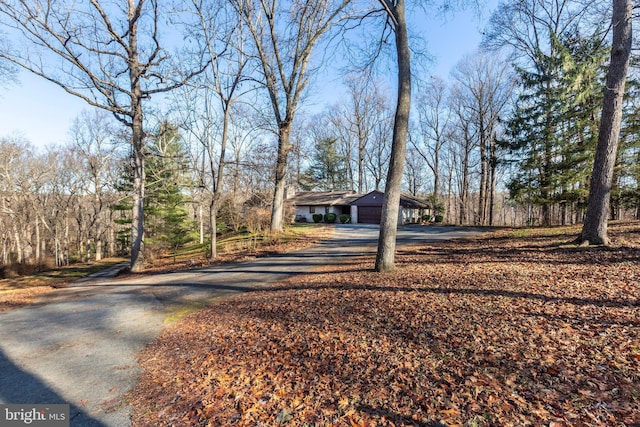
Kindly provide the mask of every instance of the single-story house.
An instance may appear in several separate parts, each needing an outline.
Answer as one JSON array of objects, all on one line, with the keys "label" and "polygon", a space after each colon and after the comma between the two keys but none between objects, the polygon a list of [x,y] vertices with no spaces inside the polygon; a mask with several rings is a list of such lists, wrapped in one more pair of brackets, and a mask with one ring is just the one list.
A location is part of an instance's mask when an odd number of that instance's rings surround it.
[{"label": "single-story house", "polygon": [[[338,216],[342,214],[350,214],[352,223],[380,224],[384,192],[376,190],[364,195],[349,191],[313,192],[305,192],[297,193],[289,200],[295,207],[295,220],[299,222],[312,222],[314,213],[324,214],[331,212]],[[419,222],[422,216],[430,208],[426,203],[414,197],[407,195],[401,195],[398,223],[403,224],[414,222]]]},{"label": "single-story house", "polygon": [[351,203],[361,196],[353,191],[339,191],[317,192],[312,191],[306,192],[297,192],[289,201],[295,206],[295,222],[313,222],[313,215],[318,214],[335,213],[338,217],[342,214],[347,214],[353,216],[351,210]]}]

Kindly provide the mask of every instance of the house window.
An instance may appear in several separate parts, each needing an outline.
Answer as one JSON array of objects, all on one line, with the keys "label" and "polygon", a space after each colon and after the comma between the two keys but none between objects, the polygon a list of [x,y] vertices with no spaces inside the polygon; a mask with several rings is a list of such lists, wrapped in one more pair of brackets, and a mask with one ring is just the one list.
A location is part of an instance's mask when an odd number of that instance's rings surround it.
[{"label": "house window", "polygon": [[312,214],[316,213],[315,212],[315,208],[314,206],[310,206],[309,208],[309,212]]}]

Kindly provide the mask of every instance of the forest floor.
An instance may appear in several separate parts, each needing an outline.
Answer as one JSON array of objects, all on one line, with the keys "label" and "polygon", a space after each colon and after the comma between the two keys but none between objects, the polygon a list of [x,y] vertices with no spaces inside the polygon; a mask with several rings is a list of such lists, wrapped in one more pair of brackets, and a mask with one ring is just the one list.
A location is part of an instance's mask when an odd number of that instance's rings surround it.
[{"label": "forest floor", "polygon": [[182,425],[403,426],[640,426],[640,223],[614,223],[609,230],[614,243],[608,247],[580,247],[572,243],[580,228],[558,228],[501,230],[481,237],[402,248],[397,255],[397,271],[381,274],[371,271],[372,256],[355,257],[250,293],[234,296],[192,314],[165,330],[139,357],[144,372],[131,397],[134,426]]}]

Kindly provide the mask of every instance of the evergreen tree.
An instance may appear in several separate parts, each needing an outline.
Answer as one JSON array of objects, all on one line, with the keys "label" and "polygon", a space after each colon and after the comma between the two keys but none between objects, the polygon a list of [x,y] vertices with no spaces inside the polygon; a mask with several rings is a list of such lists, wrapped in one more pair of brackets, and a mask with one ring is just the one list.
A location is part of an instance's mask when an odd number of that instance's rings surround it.
[{"label": "evergreen tree", "polygon": [[[517,70],[521,80],[522,92],[518,99],[515,111],[508,124],[508,136],[503,142],[514,156],[519,167],[509,186],[512,198],[542,207],[542,224],[551,225],[551,207],[554,203],[564,207],[569,203],[574,207],[584,205],[586,198],[586,183],[590,172],[591,160],[597,134],[597,120],[602,90],[602,66],[605,61],[607,49],[599,42],[574,35],[564,35],[561,39],[552,34],[550,55],[541,54],[541,59],[535,71]],[[563,223],[566,215],[561,215]]]},{"label": "evergreen tree", "polygon": [[620,136],[620,144],[614,183],[612,191],[611,202],[612,218],[617,218],[618,210],[622,208],[632,210],[636,219],[640,219],[640,81],[632,78],[628,83],[624,103],[623,121]]},{"label": "evergreen tree", "polygon": [[116,225],[116,235],[117,253],[121,255],[128,255],[131,245],[131,225],[132,199],[131,195],[133,191],[133,165],[130,158],[125,158],[122,162],[119,175],[114,186],[115,189],[120,196],[119,200],[110,206],[111,211],[113,211],[113,220]]},{"label": "evergreen tree", "polygon": [[323,191],[344,190],[349,190],[350,182],[348,174],[347,159],[343,156],[339,154],[336,145],[338,140],[334,138],[322,138],[316,141],[311,165],[304,174],[301,181],[304,187]]},{"label": "evergreen tree", "polygon": [[193,222],[188,219],[188,213],[185,207],[186,198],[183,189],[190,184],[186,176],[186,151],[183,140],[179,133],[177,127],[165,121],[160,126],[157,135],[151,139],[147,151],[147,195],[145,199],[145,207],[148,239],[150,243],[158,243],[169,246],[174,251],[193,240],[193,236],[191,232],[194,228]]}]

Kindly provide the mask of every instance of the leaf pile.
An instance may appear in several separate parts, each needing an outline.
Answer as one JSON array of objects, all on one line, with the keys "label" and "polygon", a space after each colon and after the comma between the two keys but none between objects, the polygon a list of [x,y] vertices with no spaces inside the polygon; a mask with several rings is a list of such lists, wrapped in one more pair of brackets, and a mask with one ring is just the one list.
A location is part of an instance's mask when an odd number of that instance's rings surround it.
[{"label": "leaf pile", "polygon": [[380,275],[371,271],[372,259],[347,259],[343,264],[296,277],[248,295],[238,296],[192,315],[170,329],[140,356],[144,374],[132,396],[134,426],[232,425],[245,426],[302,425],[373,426],[640,426],[640,225],[624,228],[624,243],[610,248],[580,248],[564,244],[571,236],[543,234],[515,238],[504,232],[473,240],[433,244],[399,252],[397,272]]}]

